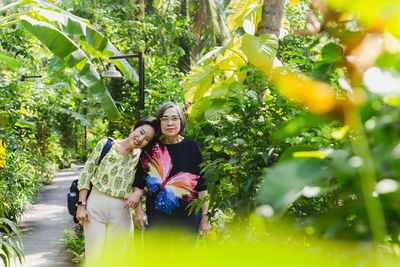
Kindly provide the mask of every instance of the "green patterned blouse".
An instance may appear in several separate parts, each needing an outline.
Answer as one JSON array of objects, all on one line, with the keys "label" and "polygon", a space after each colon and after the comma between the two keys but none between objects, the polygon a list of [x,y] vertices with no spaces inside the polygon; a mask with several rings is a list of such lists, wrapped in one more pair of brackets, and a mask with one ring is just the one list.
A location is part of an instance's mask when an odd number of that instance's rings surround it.
[{"label": "green patterned blouse", "polygon": [[102,139],[96,146],[88,158],[82,171],[81,171],[78,183],[78,189],[90,189],[90,182],[99,191],[110,196],[120,198],[127,198],[133,190],[132,186],[134,179],[136,170],[136,166],[139,160],[141,149],[134,149],[124,158],[115,145],[112,146],[110,150],[102,160],[99,166],[97,165],[102,149],[107,141],[107,139]]}]

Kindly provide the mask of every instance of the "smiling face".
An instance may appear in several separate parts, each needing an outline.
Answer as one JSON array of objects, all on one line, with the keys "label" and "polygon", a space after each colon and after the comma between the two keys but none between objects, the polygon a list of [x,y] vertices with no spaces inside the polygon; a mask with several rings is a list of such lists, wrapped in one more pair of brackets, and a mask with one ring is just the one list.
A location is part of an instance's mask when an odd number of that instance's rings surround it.
[{"label": "smiling face", "polygon": [[163,115],[160,119],[161,129],[162,134],[164,134],[166,138],[170,137],[174,137],[178,136],[179,133],[181,128],[181,124],[179,114],[176,108],[175,107],[171,107],[166,110]]},{"label": "smiling face", "polygon": [[147,124],[138,127],[134,129],[128,137],[129,142],[132,148],[142,148],[148,144],[154,137],[155,136],[155,132],[154,128]]}]

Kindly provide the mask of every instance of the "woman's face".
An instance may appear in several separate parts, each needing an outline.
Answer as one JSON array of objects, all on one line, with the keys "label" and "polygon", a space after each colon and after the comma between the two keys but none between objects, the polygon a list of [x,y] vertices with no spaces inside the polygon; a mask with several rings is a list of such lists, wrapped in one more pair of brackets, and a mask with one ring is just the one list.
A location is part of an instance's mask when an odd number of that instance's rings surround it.
[{"label": "woman's face", "polygon": [[174,107],[170,107],[165,111],[163,115],[160,119],[161,128],[161,132],[167,137],[174,137],[178,135],[180,131],[181,125],[180,118],[177,109]]},{"label": "woman's face", "polygon": [[147,124],[145,124],[141,126],[134,129],[128,137],[131,147],[136,148],[142,148],[148,144],[154,137],[155,136],[155,132],[154,128]]}]

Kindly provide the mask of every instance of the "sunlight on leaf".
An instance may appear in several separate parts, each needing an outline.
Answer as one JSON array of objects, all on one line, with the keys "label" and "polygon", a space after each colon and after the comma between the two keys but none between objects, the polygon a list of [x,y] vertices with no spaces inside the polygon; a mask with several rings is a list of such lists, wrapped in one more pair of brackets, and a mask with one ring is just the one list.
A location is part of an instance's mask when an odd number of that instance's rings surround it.
[{"label": "sunlight on leaf", "polygon": [[349,126],[345,125],[347,126],[344,126],[332,132],[331,136],[336,139],[339,140],[343,139],[345,137],[349,130]]},{"label": "sunlight on leaf", "polygon": [[321,191],[320,187],[315,187],[305,186],[302,191],[302,193],[305,197],[310,198],[318,196],[319,192]]},{"label": "sunlight on leaf", "polygon": [[383,96],[386,95],[393,95],[400,96],[400,77],[396,76],[389,71],[381,69],[377,67],[371,67],[364,73],[363,81],[368,90],[372,92]]},{"label": "sunlight on leaf", "polygon": [[250,63],[260,69],[261,71],[265,71],[269,69],[272,63],[274,57],[278,48],[278,42],[276,36],[272,34],[267,34],[260,36],[253,36],[248,33],[244,34],[241,49],[248,59]]},{"label": "sunlight on leaf", "polygon": [[354,156],[350,158],[348,163],[349,163],[350,166],[354,168],[358,168],[362,166],[364,163],[363,159],[361,157],[357,156]]},{"label": "sunlight on leaf", "polygon": [[400,37],[400,2],[397,0],[382,0],[378,1],[374,0],[354,0],[350,1],[344,0],[327,0],[329,6],[338,10],[343,10],[351,12],[349,13],[357,14],[361,23],[368,27],[374,28],[379,28],[383,29],[392,33],[398,37]]},{"label": "sunlight on leaf", "polygon": [[274,215],[274,211],[272,207],[269,205],[267,203],[256,208],[255,213],[260,217],[268,218],[273,216]]},{"label": "sunlight on leaf", "polygon": [[249,20],[245,19],[243,23],[243,27],[246,33],[251,34],[249,35],[254,35],[255,33],[255,26],[253,22]]},{"label": "sunlight on leaf", "polygon": [[334,151],[331,149],[325,149],[327,150],[309,151],[299,151],[295,152],[292,154],[293,158],[317,158],[324,159],[332,153]]},{"label": "sunlight on leaf", "polygon": [[375,188],[375,192],[376,192],[379,194],[383,194],[395,192],[397,191],[399,187],[398,182],[392,179],[383,179],[376,184]]},{"label": "sunlight on leaf", "polygon": [[238,28],[243,26],[244,17],[250,15],[252,11],[253,12],[255,12],[258,10],[254,7],[260,5],[260,2],[257,0],[231,0],[228,6],[228,10],[229,14],[226,20],[228,27],[231,31],[235,31]]},{"label": "sunlight on leaf", "polygon": [[219,70],[217,66],[207,66],[203,68],[197,68],[196,70],[194,67],[192,72],[186,81],[183,85],[184,90],[186,91],[185,96],[186,101],[191,102],[197,101],[201,98],[210,90],[213,76],[216,71]]}]

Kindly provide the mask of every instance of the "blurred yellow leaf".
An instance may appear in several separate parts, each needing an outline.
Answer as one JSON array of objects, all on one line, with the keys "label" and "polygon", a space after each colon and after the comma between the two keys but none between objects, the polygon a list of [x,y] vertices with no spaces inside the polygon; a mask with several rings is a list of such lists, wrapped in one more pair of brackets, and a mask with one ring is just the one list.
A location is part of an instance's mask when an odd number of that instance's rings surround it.
[{"label": "blurred yellow leaf", "polygon": [[333,8],[337,10],[342,10],[347,11],[353,14],[356,14],[362,24],[368,27],[375,28],[379,28],[392,33],[393,34],[398,37],[400,37],[400,1],[396,0],[354,0],[350,1],[346,0],[327,0],[328,5]]},{"label": "blurred yellow leaf", "polygon": [[292,154],[293,158],[317,158],[324,159],[330,154],[334,151],[330,149],[326,149],[328,150],[309,151],[299,151],[295,152]]},{"label": "blurred yellow leaf", "polygon": [[310,112],[318,114],[324,114],[334,109],[338,105],[334,89],[330,85],[320,82],[312,80],[306,77],[299,77],[297,74],[289,73],[284,75],[280,74],[274,74],[273,79],[279,91],[283,96],[292,101],[299,102],[305,106]]},{"label": "blurred yellow leaf", "polygon": [[0,139],[0,167],[4,167],[5,165],[5,155],[6,149],[5,144],[4,144],[2,139]]},{"label": "blurred yellow leaf", "polygon": [[345,22],[350,20],[350,18],[351,20],[353,16],[349,13],[341,13],[339,19],[340,22]]}]

